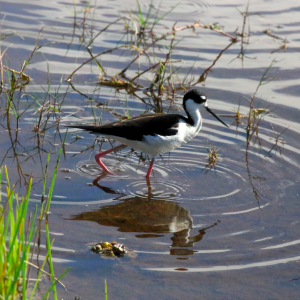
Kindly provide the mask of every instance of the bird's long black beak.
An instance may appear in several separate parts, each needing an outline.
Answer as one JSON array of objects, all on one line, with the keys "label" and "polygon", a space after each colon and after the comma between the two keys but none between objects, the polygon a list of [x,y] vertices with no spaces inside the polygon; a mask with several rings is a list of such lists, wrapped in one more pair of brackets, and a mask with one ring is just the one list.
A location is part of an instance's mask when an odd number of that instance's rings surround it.
[{"label": "bird's long black beak", "polygon": [[214,113],[207,107],[205,107],[208,112],[212,114],[212,115],[224,125],[229,128],[227,124],[226,124]]}]

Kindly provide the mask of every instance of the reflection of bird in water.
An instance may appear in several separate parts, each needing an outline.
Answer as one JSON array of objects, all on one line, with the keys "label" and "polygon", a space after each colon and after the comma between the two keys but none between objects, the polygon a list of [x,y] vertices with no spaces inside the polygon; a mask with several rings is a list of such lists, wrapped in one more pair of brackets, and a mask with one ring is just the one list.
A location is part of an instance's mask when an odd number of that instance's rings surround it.
[{"label": "reflection of bird in water", "polygon": [[192,255],[195,251],[192,249],[177,249],[174,247],[193,247],[195,243],[201,241],[204,235],[205,233],[206,235],[206,230],[215,226],[219,223],[219,221],[208,227],[200,229],[198,232],[199,232],[196,236],[192,236],[191,238],[190,234],[191,228],[187,228],[180,231],[174,233],[174,236],[170,239],[173,241],[172,248],[174,248],[170,250],[170,254],[173,255]]},{"label": "reflection of bird in water", "polygon": [[122,144],[109,150],[96,154],[95,159],[104,171],[111,173],[103,163],[100,158],[107,154],[124,148],[128,146],[145,153],[152,158],[146,177],[149,178],[153,167],[154,161],[156,156],[166,152],[169,152],[192,140],[200,131],[202,124],[202,118],[200,112],[200,108],[204,105],[207,110],[222,123],[227,126],[224,122],[219,119],[207,106],[207,97],[199,90],[194,89],[185,94],[183,100],[183,106],[186,113],[187,117],[177,114],[155,114],[142,116],[122,121],[112,123],[101,126],[77,125],[67,127],[77,128],[87,130],[94,134],[100,135],[120,141]]},{"label": "reflection of bird in water", "polygon": [[151,200],[136,196],[127,199],[117,204],[104,206],[97,210],[82,213],[71,218],[71,220],[75,220],[94,221],[101,225],[108,226],[118,227],[118,231],[125,232],[131,232],[142,233],[135,236],[139,238],[159,237],[166,233],[174,232],[172,239],[173,242],[172,247],[171,254],[187,255],[194,253],[193,249],[174,249],[174,247],[193,247],[194,243],[200,241],[205,233],[206,228],[200,230],[196,236],[190,237],[190,233],[193,225],[193,221],[188,210],[173,202],[162,200]]}]

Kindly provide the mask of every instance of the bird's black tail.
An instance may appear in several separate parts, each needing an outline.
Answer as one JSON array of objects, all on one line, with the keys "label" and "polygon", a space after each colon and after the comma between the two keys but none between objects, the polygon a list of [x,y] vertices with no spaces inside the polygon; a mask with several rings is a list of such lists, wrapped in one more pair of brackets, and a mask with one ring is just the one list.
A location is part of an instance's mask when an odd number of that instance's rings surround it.
[{"label": "bird's black tail", "polygon": [[101,133],[101,131],[99,127],[100,126],[86,125],[69,125],[64,127],[73,128],[74,128],[86,130],[88,131]]}]

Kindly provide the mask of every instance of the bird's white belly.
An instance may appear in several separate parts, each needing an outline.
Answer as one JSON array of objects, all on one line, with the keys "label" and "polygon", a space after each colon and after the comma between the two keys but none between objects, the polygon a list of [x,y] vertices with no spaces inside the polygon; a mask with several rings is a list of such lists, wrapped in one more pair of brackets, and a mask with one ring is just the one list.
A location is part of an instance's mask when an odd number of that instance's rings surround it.
[{"label": "bird's white belly", "polygon": [[143,141],[131,140],[125,138],[106,135],[102,135],[113,139],[114,139],[134,149],[145,153],[153,157],[166,152],[169,152],[181,146],[182,142],[180,141],[176,135],[172,136],[162,136],[158,135],[152,136],[150,135],[144,136]]},{"label": "bird's white belly", "polygon": [[154,156],[167,152],[169,152],[181,146],[183,142],[179,139],[177,135],[171,136],[164,136],[158,135],[152,136],[148,135],[150,136],[145,136],[143,140],[147,143],[143,144],[143,149],[140,148],[140,150],[148,154],[149,155]]}]

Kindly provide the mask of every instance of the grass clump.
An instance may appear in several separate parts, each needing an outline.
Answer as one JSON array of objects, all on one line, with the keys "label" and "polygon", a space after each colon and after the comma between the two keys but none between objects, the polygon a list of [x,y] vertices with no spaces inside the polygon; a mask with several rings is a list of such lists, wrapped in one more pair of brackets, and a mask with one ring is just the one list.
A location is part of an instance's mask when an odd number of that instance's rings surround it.
[{"label": "grass clump", "polygon": [[[7,201],[3,204],[2,199],[3,192],[0,193],[0,299],[33,299],[39,281],[43,273],[50,275],[51,280],[51,285],[42,299],[46,299],[52,290],[54,299],[57,299],[56,285],[60,279],[68,270],[68,268],[59,278],[55,278],[53,268],[51,249],[53,242],[50,242],[48,218],[47,218],[53,189],[56,171],[54,175],[48,197],[48,201],[41,204],[38,222],[34,222],[38,211],[36,206],[33,213],[28,213],[28,207],[32,183],[32,179],[30,179],[25,196],[21,197],[15,192],[15,186],[10,186],[9,178],[6,166],[1,168],[0,173],[0,182],[6,184],[6,189]],[[42,223],[46,218],[46,243],[48,251],[41,267],[35,266],[32,262],[34,251],[36,244],[36,238],[41,229]],[[30,278],[30,273],[31,267],[38,268],[37,278]],[[48,262],[51,275],[43,269],[47,261]],[[29,293],[29,282],[34,282],[33,289],[30,285],[31,293]],[[6,182],[2,180],[5,175]]]},{"label": "grass clump", "polygon": [[[1,212],[0,223],[0,291],[1,299],[12,299],[19,294],[23,294],[26,288],[27,264],[24,262],[28,260],[30,249],[30,243],[36,230],[33,226],[33,223],[26,229],[26,220],[29,197],[31,188],[32,180],[29,183],[27,195],[19,199],[18,195],[14,193],[14,186],[10,189],[8,174],[5,166],[5,173],[7,181],[6,190],[8,198],[6,204],[0,207]],[[0,181],[2,179],[3,171],[3,166],[1,169]],[[33,216],[34,220],[36,213],[36,209]],[[14,206],[14,198],[17,200]],[[7,210],[6,219],[5,216],[5,210]]]}]

